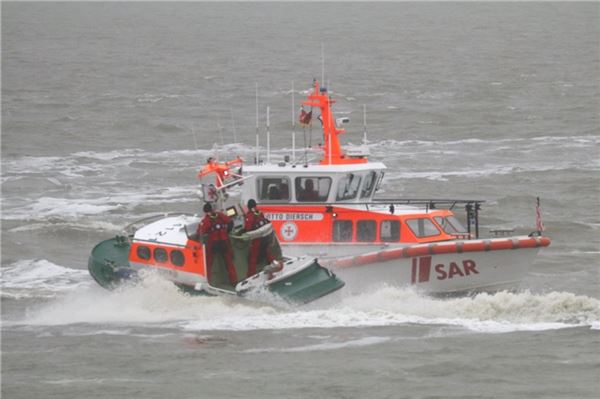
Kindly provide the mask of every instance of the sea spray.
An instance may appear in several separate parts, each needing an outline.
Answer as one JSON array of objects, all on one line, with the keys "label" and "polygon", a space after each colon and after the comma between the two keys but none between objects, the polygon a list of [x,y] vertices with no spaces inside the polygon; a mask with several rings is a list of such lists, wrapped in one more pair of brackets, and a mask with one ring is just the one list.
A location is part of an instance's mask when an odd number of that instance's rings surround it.
[{"label": "sea spray", "polygon": [[43,325],[60,325],[81,323],[104,324],[156,324],[160,326],[172,326],[174,322],[219,318],[225,314],[243,318],[255,314],[267,315],[275,311],[273,308],[223,297],[191,296],[183,292],[171,282],[154,272],[141,273],[140,280],[126,284],[112,291],[105,290],[96,286],[70,293],[61,298],[41,306],[34,311],[30,311],[24,324]]},{"label": "sea spray", "polygon": [[156,272],[142,272],[140,280],[109,291],[96,286],[86,270],[74,269],[54,264],[48,260],[21,260],[4,268],[2,275],[3,296],[18,298],[20,294],[36,294],[47,301],[29,309],[28,316],[18,324],[47,325],[64,325],[80,323],[104,324],[153,324],[185,330],[245,330],[268,329],[359,327],[397,325],[403,324],[450,325],[481,332],[533,331],[581,326],[596,328],[600,325],[600,300],[567,292],[501,292],[494,294],[483,293],[470,297],[435,298],[423,295],[412,289],[382,285],[356,295],[341,294],[335,302],[325,302],[303,307],[282,306],[278,302],[272,306],[239,298],[221,297],[193,296],[184,293]]}]

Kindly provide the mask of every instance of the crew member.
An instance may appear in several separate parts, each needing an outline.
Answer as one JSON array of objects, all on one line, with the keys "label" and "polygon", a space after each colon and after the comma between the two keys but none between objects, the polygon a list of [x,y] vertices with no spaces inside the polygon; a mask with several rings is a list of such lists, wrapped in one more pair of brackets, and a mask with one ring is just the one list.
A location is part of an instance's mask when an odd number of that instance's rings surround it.
[{"label": "crew member", "polygon": [[204,237],[204,241],[206,254],[207,278],[210,278],[212,268],[214,253],[222,255],[227,267],[230,282],[234,287],[238,282],[236,270],[233,261],[233,251],[229,240],[228,233],[234,225],[231,219],[223,213],[214,211],[210,203],[206,203],[203,209],[206,215],[201,222],[198,233]]},{"label": "crew member", "polygon": [[[257,263],[260,253],[264,254],[268,263],[272,263],[275,259],[272,253],[270,243],[272,238],[269,234],[268,236],[256,238],[250,244],[248,267],[248,278],[256,273]],[[248,209],[245,220],[244,229],[246,231],[252,231],[264,226],[270,222],[261,211],[256,208],[256,202],[254,199],[250,199],[247,203]]]},{"label": "crew member", "polygon": [[319,196],[318,192],[314,189],[314,183],[312,179],[307,179],[304,184],[304,189],[300,194],[299,198],[298,198],[300,201],[315,202],[319,200]]}]

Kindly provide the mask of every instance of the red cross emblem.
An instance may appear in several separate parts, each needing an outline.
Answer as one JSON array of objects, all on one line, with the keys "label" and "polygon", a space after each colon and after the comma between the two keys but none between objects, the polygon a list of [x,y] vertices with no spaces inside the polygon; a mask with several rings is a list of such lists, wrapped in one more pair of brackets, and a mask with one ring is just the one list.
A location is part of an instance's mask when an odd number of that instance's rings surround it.
[{"label": "red cross emblem", "polygon": [[287,222],[282,225],[282,226],[280,230],[281,235],[283,239],[287,241],[291,241],[295,239],[297,235],[298,231],[298,228],[296,224],[292,222]]}]

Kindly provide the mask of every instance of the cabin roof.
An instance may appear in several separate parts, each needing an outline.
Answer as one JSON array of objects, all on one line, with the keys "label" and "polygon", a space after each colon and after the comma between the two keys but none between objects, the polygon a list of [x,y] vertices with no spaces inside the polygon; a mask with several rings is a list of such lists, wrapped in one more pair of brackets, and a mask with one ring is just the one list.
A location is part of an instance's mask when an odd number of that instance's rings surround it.
[{"label": "cabin roof", "polygon": [[171,245],[185,246],[189,237],[186,233],[186,228],[188,234],[192,234],[196,232],[199,217],[184,215],[177,216],[167,217],[142,227],[135,232],[134,240],[145,241]]},{"label": "cabin roof", "polygon": [[387,169],[383,163],[379,162],[371,162],[360,164],[342,164],[322,165],[310,164],[306,167],[301,163],[294,164],[281,162],[282,163],[276,164],[244,165],[243,169],[245,173],[249,174],[276,173],[304,175],[309,175],[312,173],[341,173],[360,172],[374,170],[383,170]]}]

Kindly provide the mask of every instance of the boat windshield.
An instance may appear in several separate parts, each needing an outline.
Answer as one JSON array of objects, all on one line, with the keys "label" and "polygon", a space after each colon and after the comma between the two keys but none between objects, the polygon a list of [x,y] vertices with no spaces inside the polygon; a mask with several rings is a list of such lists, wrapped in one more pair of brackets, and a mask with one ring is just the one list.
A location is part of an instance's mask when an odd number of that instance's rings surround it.
[{"label": "boat windshield", "polygon": [[417,219],[410,219],[405,222],[417,238],[436,236],[440,234],[440,232],[433,222],[427,218],[419,218]]},{"label": "boat windshield", "polygon": [[377,176],[375,172],[371,171],[365,178],[363,185],[360,196],[361,199],[370,197],[372,192],[375,185],[376,177]]},{"label": "boat windshield", "polygon": [[336,200],[340,201],[347,200],[355,199],[358,193],[361,181],[361,176],[350,173],[339,180],[338,187],[337,193]]},{"label": "boat windshield", "polygon": [[467,233],[467,231],[457,218],[453,216],[448,216],[446,217],[434,217],[435,221],[439,224],[446,233],[451,234],[463,234]]}]

